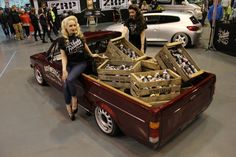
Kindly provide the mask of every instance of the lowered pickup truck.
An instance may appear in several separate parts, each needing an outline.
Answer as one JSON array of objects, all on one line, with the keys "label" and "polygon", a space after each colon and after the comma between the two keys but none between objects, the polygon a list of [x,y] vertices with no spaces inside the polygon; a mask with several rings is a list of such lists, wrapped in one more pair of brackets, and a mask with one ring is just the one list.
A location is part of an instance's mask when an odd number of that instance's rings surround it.
[{"label": "lowered pickup truck", "polygon": [[[126,135],[132,137],[138,141],[153,148],[156,148],[164,144],[181,131],[198,117],[210,104],[213,98],[215,87],[216,75],[206,72],[205,72],[187,83],[190,85],[186,88],[182,88],[180,95],[165,103],[157,105],[154,105],[147,103],[132,96],[128,93],[117,89],[99,80],[96,71],[92,63],[86,71],[79,79],[78,84],[78,90],[83,94],[78,95],[82,107],[87,111],[95,115],[96,122],[101,131],[108,135],[113,136],[117,135],[121,131]],[[31,66],[34,70],[34,75],[37,82],[41,85],[46,83],[57,88],[57,89],[62,90],[63,84],[61,78],[62,70],[60,57],[60,53],[58,49],[57,39],[52,45],[47,52],[38,53],[30,57],[31,62]],[[90,32],[84,34],[88,44],[94,53],[105,52],[108,41],[112,38],[118,37],[121,34],[117,32],[105,31],[107,32]]]}]

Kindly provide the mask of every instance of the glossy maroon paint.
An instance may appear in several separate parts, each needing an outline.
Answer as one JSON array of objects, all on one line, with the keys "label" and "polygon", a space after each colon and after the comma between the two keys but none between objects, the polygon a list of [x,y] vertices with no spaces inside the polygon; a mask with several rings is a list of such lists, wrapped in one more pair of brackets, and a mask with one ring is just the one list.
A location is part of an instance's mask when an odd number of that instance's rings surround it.
[{"label": "glossy maroon paint", "polygon": [[[205,73],[191,82],[193,86],[172,100],[160,106],[154,107],[145,106],[145,104],[123,93],[118,92],[117,90],[111,87],[107,86],[93,78],[86,75],[82,75],[81,80],[83,85],[84,93],[83,98],[87,101],[84,101],[80,104],[92,113],[97,105],[101,107],[111,114],[113,118],[121,130],[127,135],[148,146],[155,148],[164,144],[184,128],[204,111],[212,101],[215,87],[216,78],[214,74],[209,73]],[[50,50],[47,52],[39,53],[30,57],[31,61],[32,68],[36,65],[41,67],[44,78],[46,75],[44,69],[45,66],[49,65],[55,69],[61,74],[61,63],[52,61],[47,57],[51,54]],[[89,32],[85,33],[86,38],[88,43],[116,37],[120,35],[118,32],[110,32]],[[153,144],[149,142],[149,136],[150,132],[149,123],[152,122],[160,122],[159,132],[155,132],[157,136],[159,133],[159,141]],[[62,90],[62,86],[59,85],[51,80],[46,78],[47,82],[58,89]],[[77,89],[81,90],[80,84]]]}]

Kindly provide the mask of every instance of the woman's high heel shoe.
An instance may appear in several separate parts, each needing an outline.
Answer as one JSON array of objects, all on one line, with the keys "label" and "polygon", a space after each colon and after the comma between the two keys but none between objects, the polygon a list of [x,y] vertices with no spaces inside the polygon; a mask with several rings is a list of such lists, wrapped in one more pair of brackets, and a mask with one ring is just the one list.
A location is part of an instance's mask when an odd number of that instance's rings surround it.
[{"label": "woman's high heel shoe", "polygon": [[74,113],[69,113],[69,119],[70,117],[71,121],[74,121],[75,120],[75,116]]}]

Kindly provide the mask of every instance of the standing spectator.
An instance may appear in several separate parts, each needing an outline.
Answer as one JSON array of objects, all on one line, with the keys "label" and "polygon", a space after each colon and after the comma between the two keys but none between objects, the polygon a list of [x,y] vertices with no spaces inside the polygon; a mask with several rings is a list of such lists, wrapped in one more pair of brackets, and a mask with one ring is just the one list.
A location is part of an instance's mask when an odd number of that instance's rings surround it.
[{"label": "standing spectator", "polygon": [[44,39],[42,38],[40,29],[39,25],[39,21],[38,17],[35,12],[35,8],[32,8],[30,12],[30,16],[31,22],[33,26],[34,30],[34,35],[35,41],[38,41],[37,36],[37,32],[39,36],[42,41]]},{"label": "standing spectator", "polygon": [[48,42],[45,40],[45,36],[47,32],[47,35],[51,42],[53,42],[53,40],[51,36],[50,35],[50,26],[48,25],[48,21],[46,17],[46,15],[42,8],[41,7],[38,11],[39,16],[39,20],[43,31],[43,39],[42,37],[43,41],[41,42],[46,43]]},{"label": "standing spectator", "polygon": [[228,21],[229,17],[229,13],[228,8],[231,7],[231,0],[223,0],[221,3],[223,8],[223,12],[224,14],[223,15],[224,21]]},{"label": "standing spectator", "polygon": [[4,13],[3,8],[0,8],[0,24],[4,33],[7,38],[11,36],[10,35],[8,23],[7,16],[5,12]]},{"label": "standing spectator", "polygon": [[47,16],[48,20],[48,23],[50,27],[50,30],[54,30],[53,31],[56,36],[58,36],[58,31],[56,27],[56,18],[55,13],[51,10],[53,9],[49,9]]},{"label": "standing spectator", "polygon": [[209,4],[208,0],[204,0],[202,6],[201,11],[202,9],[202,18],[201,23],[203,27],[205,24],[205,19],[206,19],[209,6],[208,2]]},{"label": "standing spectator", "polygon": [[13,5],[11,10],[9,14],[9,18],[11,18],[13,25],[16,35],[16,39],[18,40],[22,40],[24,39],[23,34],[21,22],[19,14],[17,11],[17,9],[15,5]]},{"label": "standing spectator", "polygon": [[141,7],[141,11],[142,13],[147,12],[150,10],[149,7],[149,6],[146,1],[143,1]]},{"label": "standing spectator", "polygon": [[151,10],[156,10],[156,8],[157,8],[159,4],[158,4],[157,0],[152,0],[150,4]]},{"label": "standing spectator", "polygon": [[10,28],[11,36],[12,37],[14,38],[15,34],[15,30],[14,30],[12,18],[9,17],[10,11],[10,9],[9,8],[5,8],[5,12],[7,16],[7,20],[9,28]]},{"label": "standing spectator", "polygon": [[140,10],[137,5],[130,5],[128,9],[129,11],[129,17],[127,21],[125,22],[124,27],[125,25],[123,32],[122,31],[122,35],[124,38],[129,30],[129,41],[136,47],[144,53],[145,53],[146,49],[146,40],[145,31],[147,28],[147,26],[144,18]]},{"label": "standing spectator", "polygon": [[[216,18],[215,20],[217,20],[214,22],[218,23],[223,17],[223,8],[221,4],[221,1],[219,0],[218,5],[217,3]],[[209,9],[208,14],[208,21],[210,22],[210,26],[212,27],[213,13],[214,8],[214,4],[212,4]]]},{"label": "standing spectator", "polygon": [[26,37],[28,38],[32,37],[30,35],[30,22],[31,24],[30,15],[29,17],[28,13],[26,13],[24,9],[21,9],[21,13],[20,17],[22,24],[22,26],[25,32]]}]

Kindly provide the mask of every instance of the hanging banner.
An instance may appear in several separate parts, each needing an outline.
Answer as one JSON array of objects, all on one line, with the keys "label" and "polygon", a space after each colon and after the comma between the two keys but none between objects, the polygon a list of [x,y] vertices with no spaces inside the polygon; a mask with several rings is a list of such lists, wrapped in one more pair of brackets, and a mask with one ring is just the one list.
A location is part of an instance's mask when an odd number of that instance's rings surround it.
[{"label": "hanging banner", "polygon": [[63,13],[64,9],[66,11],[73,11],[75,13],[80,13],[81,11],[80,0],[61,0],[59,1],[47,1],[47,4],[49,8],[54,8],[52,7],[56,6],[58,13],[59,14]]},{"label": "hanging banner", "polygon": [[128,0],[100,0],[100,7],[102,11],[107,10],[113,10],[114,8],[123,9],[127,9],[128,7]]}]

